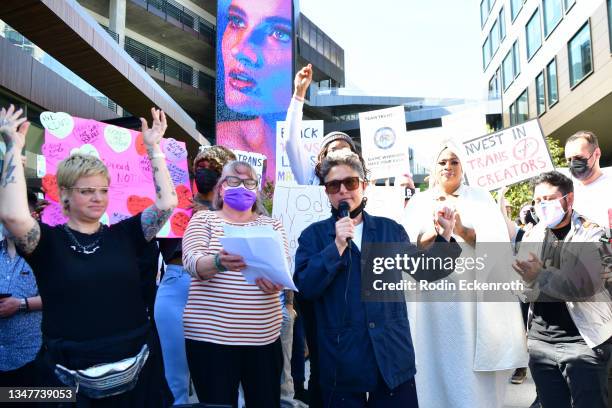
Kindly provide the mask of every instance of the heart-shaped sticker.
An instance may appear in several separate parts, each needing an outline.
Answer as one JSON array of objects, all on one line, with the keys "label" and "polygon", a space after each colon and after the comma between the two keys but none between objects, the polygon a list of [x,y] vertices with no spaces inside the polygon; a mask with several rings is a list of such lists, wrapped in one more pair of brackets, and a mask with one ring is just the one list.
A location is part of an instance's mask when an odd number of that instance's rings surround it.
[{"label": "heart-shaped sticker", "polygon": [[187,158],[187,152],[184,146],[184,143],[178,141],[172,138],[163,139],[164,142],[162,146],[164,152],[170,161],[176,161],[181,160]]},{"label": "heart-shaped sticker", "polygon": [[53,112],[45,111],[40,114],[40,119],[41,123],[45,129],[58,138],[63,139],[70,135],[74,127],[74,120],[69,114],[62,112]]},{"label": "heart-shaped sticker", "polygon": [[48,198],[56,202],[59,202],[59,193],[57,181],[56,176],[52,174],[46,174],[42,179],[42,188],[47,197]]},{"label": "heart-shaped sticker", "polygon": [[77,148],[73,148],[70,153],[70,155],[77,153],[83,154],[86,155],[91,155],[100,158],[100,156],[98,150],[93,145],[89,144],[85,144]]},{"label": "heart-shaped sticker", "polygon": [[178,199],[178,208],[185,209],[189,209],[192,205],[192,194],[188,187],[184,185],[180,185],[176,187],[176,192]]},{"label": "heart-shaped sticker", "polygon": [[142,156],[146,154],[147,151],[146,146],[144,143],[144,139],[142,133],[140,132],[136,138],[135,144],[137,153]]},{"label": "heart-shaped sticker", "polygon": [[107,125],[104,129],[104,137],[107,143],[113,151],[117,153],[121,153],[125,151],[130,147],[132,140],[131,134],[128,129],[122,128],[112,125]]},{"label": "heart-shaped sticker", "polygon": [[154,202],[151,198],[147,197],[143,197],[135,195],[130,195],[127,200],[127,208],[131,215],[135,215],[141,212],[147,208],[154,204]]},{"label": "heart-shaped sticker", "polygon": [[171,224],[171,229],[174,235],[181,237],[183,236],[189,222],[189,216],[182,212],[178,212],[171,216],[170,220]]}]

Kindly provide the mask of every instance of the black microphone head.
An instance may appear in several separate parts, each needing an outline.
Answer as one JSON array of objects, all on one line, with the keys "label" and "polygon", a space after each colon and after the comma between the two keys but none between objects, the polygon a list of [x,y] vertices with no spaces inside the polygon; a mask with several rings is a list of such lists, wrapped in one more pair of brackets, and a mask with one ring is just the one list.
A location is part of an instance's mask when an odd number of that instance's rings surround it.
[{"label": "black microphone head", "polygon": [[338,206],[339,217],[342,218],[349,216],[349,207],[350,209],[348,202],[344,201],[341,201]]}]

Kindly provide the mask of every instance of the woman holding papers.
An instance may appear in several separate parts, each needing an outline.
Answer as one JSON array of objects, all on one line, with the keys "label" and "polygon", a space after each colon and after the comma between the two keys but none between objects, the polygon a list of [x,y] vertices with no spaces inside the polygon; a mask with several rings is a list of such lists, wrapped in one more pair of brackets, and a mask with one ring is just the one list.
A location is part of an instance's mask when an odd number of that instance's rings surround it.
[{"label": "woman holding papers", "polygon": [[[415,360],[405,302],[362,301],[361,294],[362,283],[361,266],[363,245],[375,243],[395,243],[401,245],[402,251],[414,250],[403,227],[390,219],[370,215],[363,210],[365,205],[364,192],[367,185],[365,171],[357,155],[346,151],[330,153],[322,162],[321,171],[326,191],[332,207],[332,216],[326,220],[311,224],[300,236],[295,261],[295,281],[302,295],[315,303],[320,359],[320,381],[323,392],[323,407],[365,407],[403,408],[418,407],[414,378]],[[437,214],[438,234],[435,239],[446,250],[439,255],[456,258],[461,250],[456,243],[447,244],[454,226],[453,211],[443,207]],[[435,267],[427,271],[415,271],[414,278],[431,280],[440,278],[451,272]]]},{"label": "woman holding papers", "polygon": [[282,318],[279,294],[282,286],[261,278],[257,279],[255,284],[248,284],[241,272],[247,267],[242,257],[224,251],[220,239],[224,235],[224,227],[243,228],[258,226],[269,226],[280,234],[287,255],[288,246],[284,230],[280,222],[265,215],[258,187],[257,175],[253,167],[244,162],[235,161],[227,163],[215,188],[213,204],[218,211],[201,211],[192,216],[183,239],[183,265],[193,277],[184,314],[184,324],[188,362],[194,385],[200,401],[206,403],[235,405],[238,398],[238,386],[242,383],[247,406],[266,408],[280,407],[280,389],[282,362],[281,344],[279,338]]},{"label": "woman holding papers", "polygon": [[[409,303],[409,312],[417,360],[417,371],[416,380],[420,407],[438,407],[471,408],[476,407],[499,408],[503,406],[505,388],[514,368],[526,367],[527,359],[525,334],[518,302],[428,301],[426,296],[437,294],[423,294],[422,301]],[[502,243],[508,243],[508,256],[511,250],[506,225],[491,195],[487,191],[463,184],[463,170],[457,147],[449,142],[441,145],[435,156],[430,177],[430,189],[413,197],[406,209],[405,226],[409,235],[417,240],[418,247],[427,248],[435,236],[434,209],[442,205],[455,209],[456,222],[452,237],[463,244],[462,258],[486,257],[486,250],[491,248],[493,242],[496,248],[503,247]],[[486,262],[487,268],[476,274],[474,270],[454,271],[447,279],[455,283],[460,279],[486,279],[487,274],[510,267],[510,258],[503,260],[498,249],[495,254],[497,262]]]}]

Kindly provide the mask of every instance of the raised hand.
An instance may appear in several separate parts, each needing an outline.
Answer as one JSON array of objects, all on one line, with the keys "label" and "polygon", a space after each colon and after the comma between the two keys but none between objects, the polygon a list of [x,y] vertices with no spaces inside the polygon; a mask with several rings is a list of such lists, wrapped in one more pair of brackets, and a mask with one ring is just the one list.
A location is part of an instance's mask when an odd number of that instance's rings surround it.
[{"label": "raised hand", "polygon": [[455,227],[456,220],[455,215],[455,211],[445,206],[438,209],[434,215],[434,222],[435,228],[437,233],[449,241],[452,233]]},{"label": "raised hand", "polygon": [[165,114],[162,110],[151,108],[152,121],[151,128],[149,128],[146,119],[140,118],[141,123],[142,127],[141,131],[143,135],[143,140],[145,145],[149,148],[153,147],[159,144],[167,128],[167,122]]},{"label": "raised hand", "polygon": [[294,94],[300,98],[304,98],[307,90],[313,79],[313,74],[312,65],[308,63],[308,65],[299,70],[296,74],[294,81]]},{"label": "raised hand", "polygon": [[25,144],[25,137],[30,124],[27,121],[27,117],[21,117],[23,110],[21,109],[15,110],[15,106],[11,104],[8,109],[2,108],[0,111],[0,133],[5,143],[8,151],[13,145],[21,149]]}]

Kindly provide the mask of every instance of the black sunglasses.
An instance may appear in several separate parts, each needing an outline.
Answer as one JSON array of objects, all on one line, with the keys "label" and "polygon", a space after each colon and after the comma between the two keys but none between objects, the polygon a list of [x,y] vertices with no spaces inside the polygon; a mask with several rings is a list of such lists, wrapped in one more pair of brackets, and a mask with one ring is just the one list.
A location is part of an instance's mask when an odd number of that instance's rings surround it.
[{"label": "black sunglasses", "polygon": [[324,183],[326,193],[330,194],[334,194],[339,192],[342,184],[349,191],[353,191],[357,189],[359,185],[362,180],[358,177],[348,177],[341,180],[334,180]]}]

